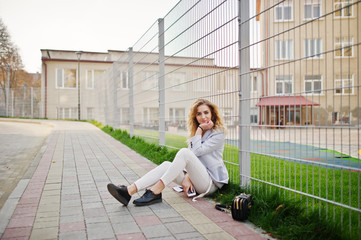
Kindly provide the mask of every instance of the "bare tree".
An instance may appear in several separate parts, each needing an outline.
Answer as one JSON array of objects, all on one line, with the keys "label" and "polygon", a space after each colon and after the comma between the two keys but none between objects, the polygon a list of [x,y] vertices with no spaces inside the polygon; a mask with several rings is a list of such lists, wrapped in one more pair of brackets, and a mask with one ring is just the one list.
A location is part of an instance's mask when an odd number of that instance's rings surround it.
[{"label": "bare tree", "polygon": [[[23,66],[21,58],[18,49],[12,41],[7,29],[7,28],[0,17],[0,88],[3,94],[0,94],[0,112],[3,114],[8,111],[6,109],[10,101],[10,92],[6,89],[13,88],[11,89],[21,87],[24,82],[27,82],[27,79],[24,79],[23,69],[22,71]],[[30,74],[25,74],[26,76]],[[9,96],[6,95],[9,94]]]},{"label": "bare tree", "polygon": [[7,28],[0,17],[0,67],[1,71],[0,80],[0,88],[8,87],[7,84],[7,73],[9,67],[10,79],[10,87],[14,88],[18,87],[18,82],[16,76],[17,71],[22,69],[23,67],[22,61],[18,49],[12,41],[7,29]]}]

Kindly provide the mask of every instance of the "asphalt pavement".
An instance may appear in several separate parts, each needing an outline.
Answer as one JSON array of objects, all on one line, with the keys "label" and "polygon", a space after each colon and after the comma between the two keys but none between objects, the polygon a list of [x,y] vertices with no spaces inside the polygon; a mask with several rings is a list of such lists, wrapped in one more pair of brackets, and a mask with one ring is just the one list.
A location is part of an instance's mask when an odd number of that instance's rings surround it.
[{"label": "asphalt pavement", "polygon": [[31,165],[35,159],[35,164],[40,157],[36,158],[37,154],[40,153],[45,141],[50,134],[53,128],[53,126],[49,124],[42,124],[39,122],[34,122],[30,125],[28,121],[20,120],[12,120],[2,119],[0,122],[0,180],[0,209],[2,207],[9,195],[23,177],[26,177],[25,174],[31,174],[35,167]]}]

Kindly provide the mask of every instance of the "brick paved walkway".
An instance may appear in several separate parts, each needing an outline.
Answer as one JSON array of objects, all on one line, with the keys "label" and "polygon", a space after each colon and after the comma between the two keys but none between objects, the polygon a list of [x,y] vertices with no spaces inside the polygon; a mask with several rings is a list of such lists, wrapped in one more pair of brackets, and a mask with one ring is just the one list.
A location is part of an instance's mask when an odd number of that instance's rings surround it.
[{"label": "brick paved walkway", "polygon": [[42,155],[32,176],[21,179],[17,186],[8,198],[0,212],[0,239],[119,239],[267,239],[248,223],[234,222],[229,215],[215,210],[213,205],[204,199],[194,202],[180,194],[175,192],[169,187],[164,190],[162,203],[144,207],[137,207],[131,203],[125,208],[109,194],[106,187],[107,183],[112,182],[118,184],[129,184],[156,166],[89,123],[54,121],[43,121],[43,123],[55,125],[54,130],[47,140]]}]

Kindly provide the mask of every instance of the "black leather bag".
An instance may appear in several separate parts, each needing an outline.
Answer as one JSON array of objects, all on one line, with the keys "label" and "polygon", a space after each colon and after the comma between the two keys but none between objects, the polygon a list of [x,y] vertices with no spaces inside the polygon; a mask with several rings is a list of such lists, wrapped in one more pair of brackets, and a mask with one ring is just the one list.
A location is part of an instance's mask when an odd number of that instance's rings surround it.
[{"label": "black leather bag", "polygon": [[251,194],[241,193],[241,194],[235,197],[232,201],[232,205],[230,206],[219,204],[215,204],[215,208],[221,211],[225,211],[225,209],[230,209],[231,211],[232,217],[234,220],[243,221],[247,219],[250,213],[250,209],[252,205],[252,196]]}]

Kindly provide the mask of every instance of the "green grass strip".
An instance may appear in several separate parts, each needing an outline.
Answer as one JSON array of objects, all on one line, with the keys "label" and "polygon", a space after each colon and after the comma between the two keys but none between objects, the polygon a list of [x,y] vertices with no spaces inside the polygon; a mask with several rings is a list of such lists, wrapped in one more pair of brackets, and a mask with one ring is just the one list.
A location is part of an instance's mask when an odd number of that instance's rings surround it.
[{"label": "green grass strip", "polygon": [[[134,136],[130,137],[129,133],[125,130],[115,129],[109,126],[102,126],[101,129],[125,145],[132,149],[146,158],[159,165],[160,164],[165,161],[173,161],[174,158],[178,150],[168,150],[168,148],[157,145],[153,143],[149,143],[145,142],[142,138]],[[99,123],[95,126],[101,126]]]},{"label": "green grass strip", "polygon": [[300,240],[317,239],[329,239],[333,240],[340,239],[352,239],[343,234],[339,225],[333,223],[332,221],[320,218],[317,211],[308,212],[303,206],[301,200],[292,200],[283,198],[276,189],[267,192],[263,191],[268,187],[263,188],[263,190],[247,189],[243,189],[237,184],[232,184],[232,183],[216,192],[210,196],[215,201],[224,204],[231,205],[233,197],[243,192],[251,193],[253,197],[253,204],[251,208],[251,213],[248,220],[265,230],[269,236],[281,239],[296,239]]}]

